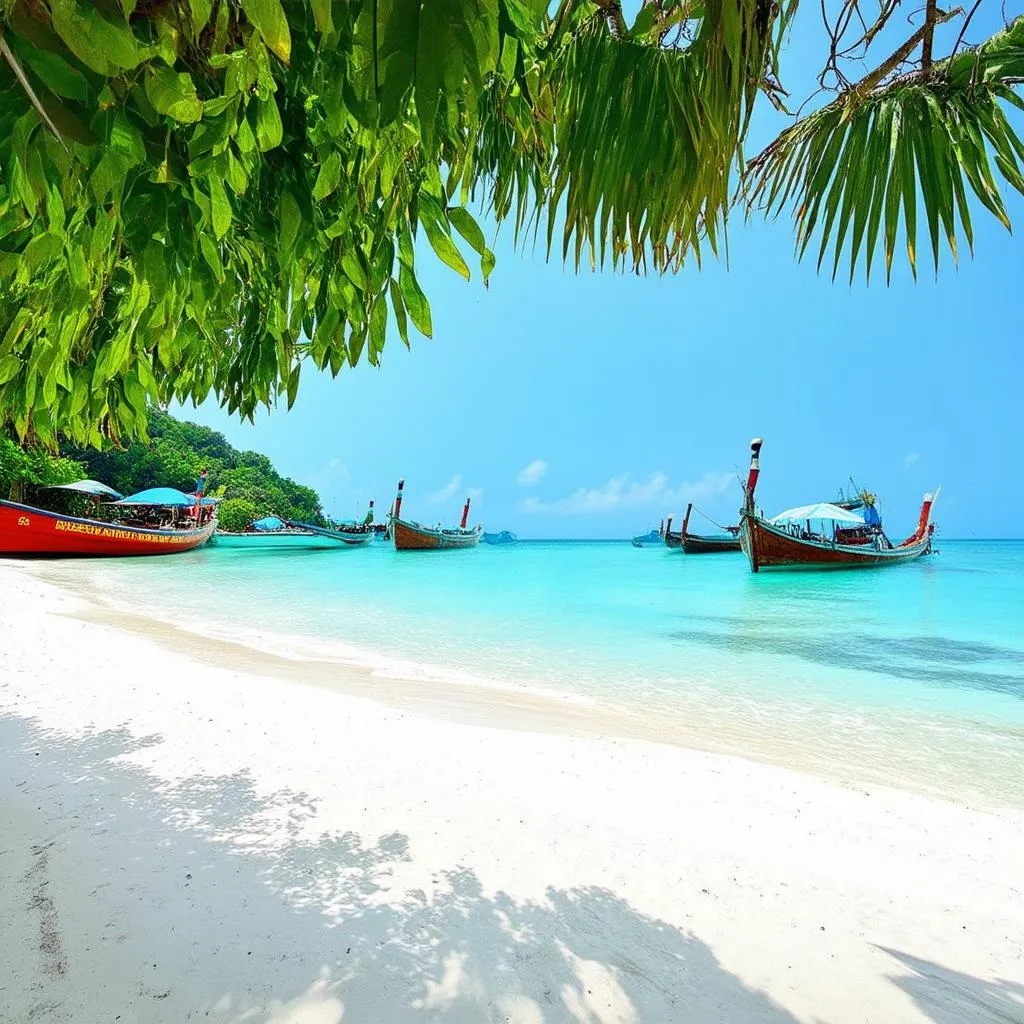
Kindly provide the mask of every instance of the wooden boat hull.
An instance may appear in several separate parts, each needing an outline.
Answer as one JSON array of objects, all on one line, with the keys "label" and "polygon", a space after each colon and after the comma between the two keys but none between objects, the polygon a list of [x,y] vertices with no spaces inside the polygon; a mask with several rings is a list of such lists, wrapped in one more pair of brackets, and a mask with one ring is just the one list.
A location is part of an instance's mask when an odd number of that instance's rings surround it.
[{"label": "wooden boat hull", "polygon": [[299,531],[350,547],[357,547],[366,545],[372,542],[374,538],[374,534],[370,529],[356,526],[336,528],[325,527],[304,522],[288,520],[285,524],[295,531]]},{"label": "wooden boat hull", "polygon": [[208,542],[216,527],[216,517],[197,529],[181,530],[136,528],[63,515],[12,502],[0,500],[0,556],[116,557],[165,555],[191,550]]},{"label": "wooden boat hull", "polygon": [[442,530],[429,528],[417,523],[396,518],[391,521],[391,533],[395,550],[440,550],[475,547],[479,542],[483,531],[478,527],[470,530]]},{"label": "wooden boat hull", "polygon": [[681,545],[682,551],[686,554],[718,553],[727,552],[737,552],[741,550],[739,536],[710,536],[696,535],[687,533],[683,536]]},{"label": "wooden boat hull", "polygon": [[666,532],[664,536],[664,542],[667,547],[671,549],[681,549],[681,534],[673,532]]},{"label": "wooden boat hull", "polygon": [[931,530],[917,534],[901,545],[886,549],[861,544],[846,545],[796,537],[750,513],[744,513],[741,524],[740,543],[749,560],[752,571],[784,569],[818,569],[873,568],[909,562],[929,553],[931,549]]},{"label": "wooden boat hull", "polygon": [[[214,543],[219,547],[253,551],[286,550],[328,550],[351,545],[346,541],[340,543],[332,538],[322,537],[307,531],[288,531],[260,533],[230,533],[218,531],[214,536]],[[361,545],[371,542],[373,538],[371,534],[369,539],[360,539],[357,543]]]}]

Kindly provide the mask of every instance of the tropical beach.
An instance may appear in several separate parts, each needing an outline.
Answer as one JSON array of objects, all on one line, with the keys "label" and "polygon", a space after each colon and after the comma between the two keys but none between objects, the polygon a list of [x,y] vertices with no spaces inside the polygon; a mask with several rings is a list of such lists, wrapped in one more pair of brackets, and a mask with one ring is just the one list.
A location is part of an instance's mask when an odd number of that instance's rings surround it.
[{"label": "tropical beach", "polygon": [[1024,1019],[1024,907],[1018,857],[1024,810],[990,790],[986,799],[949,799],[865,781],[841,764],[826,775],[659,740],[641,712],[628,719],[604,704],[521,687],[497,688],[455,674],[429,682],[319,651],[289,650],[268,637],[213,636],[97,599],[95,562],[2,566],[3,898],[11,954],[0,997],[2,1020],[249,1021],[301,1024],[348,1021],[801,1021],[953,1022]]},{"label": "tropical beach", "polygon": [[1020,243],[1011,231],[1024,215],[1024,12],[1020,1],[905,7],[896,0],[411,0],[2,0],[0,17],[0,1024],[1024,1024],[1024,476],[1020,472]]}]

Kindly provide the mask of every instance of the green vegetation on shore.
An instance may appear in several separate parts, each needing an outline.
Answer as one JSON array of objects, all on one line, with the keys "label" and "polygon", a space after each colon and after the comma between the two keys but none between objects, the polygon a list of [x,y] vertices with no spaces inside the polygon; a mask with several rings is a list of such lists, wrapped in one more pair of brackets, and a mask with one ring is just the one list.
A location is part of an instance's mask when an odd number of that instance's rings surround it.
[{"label": "green vegetation on shore", "polygon": [[[220,433],[193,423],[178,420],[164,412],[153,410],[149,414],[148,443],[137,442],[121,448],[108,448],[102,451],[65,445],[65,458],[56,459],[39,450],[35,460],[49,460],[48,479],[27,478],[33,483],[55,483],[86,476],[97,479],[128,495],[154,486],[170,486],[191,493],[203,468],[209,471],[208,492],[224,494],[219,517],[224,528],[241,529],[254,519],[266,515],[326,524],[319,495],[313,490],[279,474],[266,456],[252,451],[238,451]],[[53,479],[57,472],[64,472],[64,479]]]},{"label": "green vegetation on shore", "polygon": [[82,478],[84,472],[82,464],[72,459],[55,455],[42,446],[24,447],[0,432],[0,496],[10,496],[12,500],[20,501],[24,498],[26,489],[44,487],[68,483]]}]

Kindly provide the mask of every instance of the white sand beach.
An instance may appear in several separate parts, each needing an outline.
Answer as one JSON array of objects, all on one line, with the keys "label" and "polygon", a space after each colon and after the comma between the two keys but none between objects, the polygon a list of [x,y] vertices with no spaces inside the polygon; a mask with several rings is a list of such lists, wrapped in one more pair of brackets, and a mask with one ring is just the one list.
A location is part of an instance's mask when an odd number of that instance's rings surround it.
[{"label": "white sand beach", "polygon": [[104,613],[80,594],[56,587],[45,566],[3,563],[0,570],[0,913],[3,923],[0,1022],[283,1024],[636,1024],[748,1024],[1024,1022],[1024,812],[967,806],[894,788],[846,785],[789,769],[622,735],[577,709],[508,696],[454,707],[442,690],[411,694],[362,676],[319,678],[317,665],[253,655],[238,659],[206,638]]}]

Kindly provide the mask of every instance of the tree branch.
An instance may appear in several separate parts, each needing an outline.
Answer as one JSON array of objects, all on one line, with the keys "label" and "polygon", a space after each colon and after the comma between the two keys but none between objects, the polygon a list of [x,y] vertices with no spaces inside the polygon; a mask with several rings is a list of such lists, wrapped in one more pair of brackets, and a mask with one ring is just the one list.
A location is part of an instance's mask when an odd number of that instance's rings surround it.
[{"label": "tree branch", "polygon": [[921,65],[921,69],[924,74],[929,74],[932,63],[932,50],[934,33],[936,25],[937,5],[937,0],[927,0],[926,5],[925,21],[923,27],[923,35]]},{"label": "tree branch", "polygon": [[963,40],[970,23],[983,0],[975,0],[975,1],[963,24],[950,54],[950,60],[955,57]]},{"label": "tree branch", "polygon": [[626,38],[629,34],[629,30],[623,14],[619,0],[595,0],[596,5],[603,16],[609,21],[613,34],[619,38]]},{"label": "tree branch", "polygon": [[0,24],[0,52],[10,67],[15,77],[27,95],[30,102],[40,117],[66,151],[68,148],[58,129],[43,107],[15,55],[8,45],[3,33],[3,26]]},{"label": "tree branch", "polygon": [[[916,47],[924,40],[928,25],[927,19],[925,24],[887,59],[873,71],[864,77],[849,90],[838,98],[837,102],[842,102],[852,94],[858,97],[863,97],[872,91],[894,70],[907,59]],[[944,12],[935,8],[931,28],[932,33],[935,27],[962,13],[962,7],[949,12]],[[926,74],[928,69],[922,67],[922,72]]]}]

